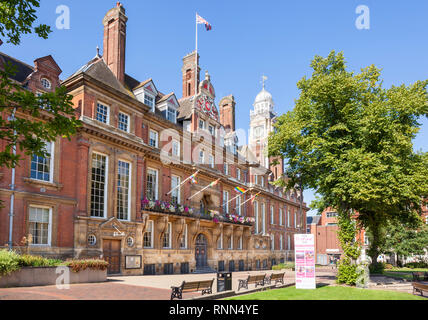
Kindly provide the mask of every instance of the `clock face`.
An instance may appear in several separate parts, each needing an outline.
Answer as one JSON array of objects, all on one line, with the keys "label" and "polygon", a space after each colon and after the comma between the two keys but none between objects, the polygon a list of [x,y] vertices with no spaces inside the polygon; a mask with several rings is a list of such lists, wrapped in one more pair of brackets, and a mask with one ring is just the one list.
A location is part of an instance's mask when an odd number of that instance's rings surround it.
[{"label": "clock face", "polygon": [[196,104],[197,108],[202,112],[207,114],[212,118],[218,121],[218,112],[213,99],[205,95],[202,95],[197,99]]}]

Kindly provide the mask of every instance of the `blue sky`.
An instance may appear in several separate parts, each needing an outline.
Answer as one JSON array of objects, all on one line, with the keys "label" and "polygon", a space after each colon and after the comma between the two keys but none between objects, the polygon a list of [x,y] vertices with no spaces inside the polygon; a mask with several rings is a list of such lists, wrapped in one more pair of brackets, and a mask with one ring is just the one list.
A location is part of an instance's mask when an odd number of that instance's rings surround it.
[{"label": "blue sky", "polygon": [[[217,100],[226,95],[233,94],[237,102],[236,126],[248,130],[249,113],[256,95],[261,89],[260,80],[263,73],[269,77],[265,88],[273,94],[276,113],[281,114],[293,109],[294,101],[299,95],[296,84],[303,76],[310,75],[309,63],[315,55],[325,56],[332,50],[343,51],[350,69],[357,71],[371,63],[383,69],[382,75],[385,86],[408,84],[428,78],[428,0],[395,1],[379,0],[345,0],[255,1],[251,0],[181,1],[150,1],[122,0],[128,18],[126,64],[126,72],[140,81],[153,78],[159,90],[166,93],[174,91],[181,98],[181,58],[195,49],[195,11],[210,22],[214,29],[207,31],[199,25],[199,51],[202,71],[208,70],[216,90]],[[51,54],[63,70],[62,79],[66,78],[95,56],[97,44],[102,49],[103,29],[102,20],[106,12],[117,4],[115,0],[42,0],[38,13],[39,21],[52,26],[53,32],[47,41],[33,36],[25,36],[20,46],[3,44],[0,50],[30,64],[36,58]],[[59,30],[54,27],[57,18],[56,9],[58,5],[67,5],[70,9],[70,30]],[[370,30],[358,30],[354,24],[358,16],[355,12],[358,5],[366,5],[370,10]],[[428,121],[423,118],[421,131],[415,141],[415,149],[428,150]],[[305,200],[309,203],[314,197],[312,192],[306,191]]]}]

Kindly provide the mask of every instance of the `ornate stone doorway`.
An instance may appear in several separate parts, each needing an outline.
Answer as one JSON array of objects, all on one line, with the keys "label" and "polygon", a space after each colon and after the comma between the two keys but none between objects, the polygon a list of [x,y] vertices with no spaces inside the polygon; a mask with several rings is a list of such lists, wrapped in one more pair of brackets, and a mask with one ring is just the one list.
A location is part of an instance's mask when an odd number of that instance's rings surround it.
[{"label": "ornate stone doorway", "polygon": [[199,234],[196,239],[195,247],[195,251],[196,269],[207,267],[207,241],[206,237],[202,234]]},{"label": "ornate stone doorway", "polygon": [[104,260],[108,262],[109,263],[107,273],[110,274],[119,274],[120,272],[120,267],[121,245],[121,241],[119,240],[114,240],[104,239],[103,242],[103,252]]}]

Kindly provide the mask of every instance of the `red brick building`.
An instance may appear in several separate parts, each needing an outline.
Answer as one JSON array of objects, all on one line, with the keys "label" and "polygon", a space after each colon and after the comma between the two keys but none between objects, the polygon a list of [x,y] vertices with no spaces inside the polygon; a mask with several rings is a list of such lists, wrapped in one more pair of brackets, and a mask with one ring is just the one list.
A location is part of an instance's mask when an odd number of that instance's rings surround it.
[{"label": "red brick building", "polygon": [[[338,232],[337,217],[337,211],[331,208],[326,208],[321,215],[307,217],[307,233],[314,234],[316,257],[316,263],[322,265],[330,264],[339,259],[343,253],[337,233]],[[358,235],[358,240],[367,245],[367,241],[363,229]]]},{"label": "red brick building", "polygon": [[[321,215],[307,217],[307,233],[311,233],[314,234],[317,259],[317,264],[325,265],[329,264],[336,259],[339,259],[343,252],[340,246],[340,242],[337,235],[338,230],[337,221],[337,212],[331,208],[326,208]],[[368,238],[362,229],[356,238],[366,247],[369,245]],[[428,204],[424,203],[422,205],[422,212],[421,219],[428,225]],[[387,257],[386,262],[391,260]],[[413,261],[410,257],[409,261]]]},{"label": "red brick building", "polygon": [[[272,171],[258,162],[248,147],[237,147],[234,118],[236,103],[232,95],[221,99],[218,110],[215,104],[215,91],[208,72],[201,81],[199,65],[195,63],[195,52],[183,57],[183,94],[180,99],[173,93],[163,94],[152,79],[140,81],[125,73],[125,60],[127,20],[124,7],[119,2],[104,18],[104,53],[97,55],[64,81],[60,81],[61,70],[50,56],[36,60],[33,67],[1,53],[0,62],[10,61],[19,68],[15,80],[33,92],[49,92],[60,84],[66,87],[73,100],[76,114],[83,124],[71,141],[60,138],[47,145],[51,158],[24,157],[16,171],[15,189],[11,189],[12,170],[0,168],[0,200],[4,201],[4,207],[0,209],[0,244],[7,246],[11,234],[14,247],[18,247],[22,238],[31,234],[33,241],[29,248],[31,253],[63,258],[101,257],[110,262],[109,272],[125,274],[162,274],[230,270],[265,269],[276,263],[293,259],[293,235],[306,231],[306,203],[302,207],[295,191],[286,192],[270,185]],[[197,172],[196,184],[185,179]],[[10,213],[13,214],[13,229],[9,231]],[[277,166],[275,175],[279,176],[283,173]],[[11,211],[11,194],[14,194],[14,205]],[[248,192],[241,195],[236,187]],[[41,120],[46,121],[48,116],[43,115]],[[249,200],[256,195],[254,202]]]}]

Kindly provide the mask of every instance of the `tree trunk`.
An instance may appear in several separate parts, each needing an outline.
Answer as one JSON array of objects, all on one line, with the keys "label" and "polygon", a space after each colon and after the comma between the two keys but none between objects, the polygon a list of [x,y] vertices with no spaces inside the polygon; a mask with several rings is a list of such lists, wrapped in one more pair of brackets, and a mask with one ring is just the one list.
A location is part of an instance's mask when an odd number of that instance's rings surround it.
[{"label": "tree trunk", "polygon": [[379,256],[382,238],[381,229],[379,222],[374,219],[372,219],[369,228],[368,228],[372,238],[369,245],[368,254],[370,256],[371,260],[370,268],[373,273],[373,271],[377,272],[381,271],[380,265],[378,264],[377,260],[378,256]]}]

